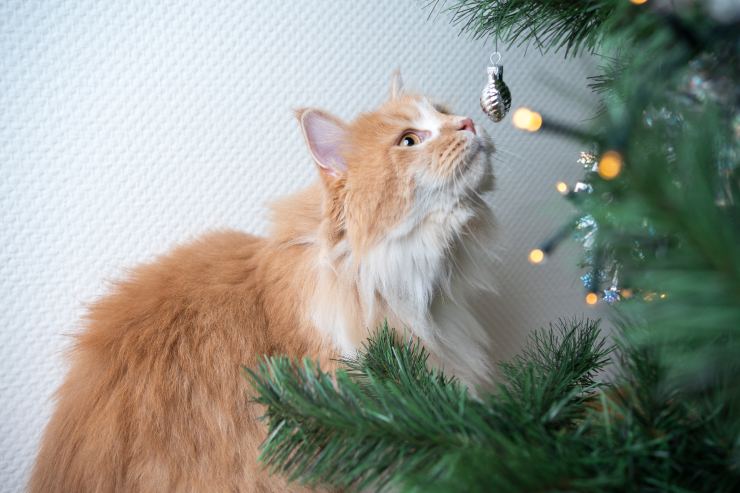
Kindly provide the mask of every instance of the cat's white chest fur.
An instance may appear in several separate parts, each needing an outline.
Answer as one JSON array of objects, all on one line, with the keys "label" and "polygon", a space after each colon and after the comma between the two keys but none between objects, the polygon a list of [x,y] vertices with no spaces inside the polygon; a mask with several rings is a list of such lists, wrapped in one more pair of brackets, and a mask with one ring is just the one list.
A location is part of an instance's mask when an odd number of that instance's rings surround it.
[{"label": "cat's white chest fur", "polygon": [[[330,333],[339,349],[346,355],[353,355],[366,335],[385,319],[399,330],[407,329],[422,340],[431,354],[431,361],[471,385],[486,383],[490,378],[489,347],[488,335],[480,320],[475,317],[472,304],[486,292],[490,293],[492,277],[489,248],[493,225],[490,210],[481,202],[474,205],[444,204],[418,221],[409,221],[399,227],[363,257],[358,270],[339,272],[335,269],[320,275],[311,316],[317,327]],[[341,289],[342,282],[333,281],[335,275],[355,285],[355,289]]]}]

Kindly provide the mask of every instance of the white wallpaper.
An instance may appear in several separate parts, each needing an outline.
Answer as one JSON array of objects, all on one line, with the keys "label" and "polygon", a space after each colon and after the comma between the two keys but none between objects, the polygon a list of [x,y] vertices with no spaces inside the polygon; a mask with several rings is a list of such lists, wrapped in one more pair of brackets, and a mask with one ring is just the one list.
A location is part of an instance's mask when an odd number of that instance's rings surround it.
[{"label": "white wallpaper", "polygon": [[[211,228],[228,227],[259,233],[265,229],[265,200],[309,184],[315,173],[290,109],[310,105],[323,107],[347,119],[383,100],[392,68],[401,67],[407,85],[445,101],[458,113],[469,115],[492,134],[499,148],[496,163],[498,189],[493,202],[501,225],[499,297],[491,301],[492,323],[501,357],[511,354],[526,332],[556,318],[587,312],[573,266],[577,249],[565,250],[539,268],[527,264],[526,252],[557,227],[569,210],[552,186],[559,178],[571,182],[582,173],[575,162],[580,146],[553,136],[524,134],[511,128],[510,117],[498,126],[486,121],[477,104],[492,43],[466,39],[444,14],[431,16],[425,1],[378,0],[351,2],[340,0],[276,2],[266,0],[200,1],[131,0],[124,2],[6,0],[0,3],[0,430],[0,491],[22,491],[44,425],[52,409],[50,398],[66,370],[62,355],[86,303],[105,293],[107,282],[124,274],[127,268]],[[592,69],[587,60],[564,61],[560,55],[543,55],[522,49],[501,50],[515,106],[525,104],[567,121],[581,122],[594,111],[584,77]]]}]

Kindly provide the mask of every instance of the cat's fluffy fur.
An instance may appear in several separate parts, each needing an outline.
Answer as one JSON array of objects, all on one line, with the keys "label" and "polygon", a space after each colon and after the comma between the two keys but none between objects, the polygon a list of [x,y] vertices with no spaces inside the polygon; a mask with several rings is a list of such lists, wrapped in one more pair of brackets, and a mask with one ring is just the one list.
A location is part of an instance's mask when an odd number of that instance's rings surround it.
[{"label": "cat's fluffy fur", "polygon": [[[77,336],[71,352],[71,371],[57,394],[57,409],[46,431],[29,486],[31,492],[285,491],[299,488],[263,472],[255,459],[266,430],[257,420],[260,410],[248,402],[246,384],[240,373],[240,365],[253,365],[263,353],[318,358],[325,369],[332,369],[337,355],[353,353],[371,330],[386,318],[392,326],[407,328],[425,343],[435,362],[471,385],[485,384],[489,377],[486,332],[474,314],[475,298],[488,288],[491,276],[487,264],[492,217],[480,194],[490,188],[490,145],[476,135],[472,121],[437,110],[425,97],[402,94],[397,78],[389,102],[347,124],[320,110],[299,110],[296,114],[322,178],[316,185],[273,205],[273,230],[266,239],[235,232],[216,232],[139,268],[90,308],[84,330]],[[410,148],[401,140],[410,130],[413,134]]]}]

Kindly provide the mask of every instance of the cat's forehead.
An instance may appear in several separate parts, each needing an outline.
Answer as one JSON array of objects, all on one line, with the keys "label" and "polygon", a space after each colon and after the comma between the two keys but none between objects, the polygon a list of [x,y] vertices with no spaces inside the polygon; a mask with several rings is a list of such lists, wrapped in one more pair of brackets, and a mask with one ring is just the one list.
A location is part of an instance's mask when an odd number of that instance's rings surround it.
[{"label": "cat's forehead", "polygon": [[406,95],[396,99],[389,101],[379,108],[375,113],[376,117],[380,119],[385,123],[394,127],[400,127],[419,130],[426,130],[433,133],[437,133],[448,116],[442,107],[433,103],[426,97],[418,95]]}]

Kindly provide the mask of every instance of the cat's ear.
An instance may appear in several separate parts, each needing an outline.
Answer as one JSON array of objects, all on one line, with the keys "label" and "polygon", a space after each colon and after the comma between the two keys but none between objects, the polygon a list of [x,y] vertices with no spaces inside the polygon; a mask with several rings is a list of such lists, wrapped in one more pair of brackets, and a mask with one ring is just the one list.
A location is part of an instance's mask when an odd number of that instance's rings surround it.
[{"label": "cat's ear", "polygon": [[401,75],[400,68],[393,71],[391,78],[390,92],[389,93],[391,101],[398,98],[403,94],[403,80]]},{"label": "cat's ear", "polygon": [[328,113],[317,109],[305,108],[294,111],[299,122],[310,153],[322,172],[332,177],[342,176],[346,172],[347,166],[341,152],[342,148],[346,145],[347,133],[347,125],[338,118]]}]

